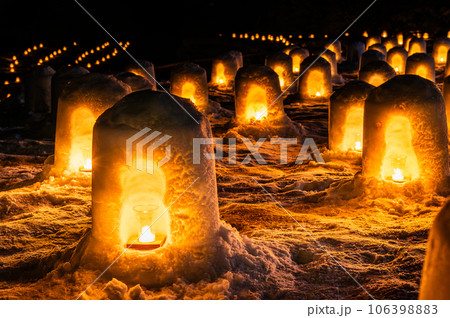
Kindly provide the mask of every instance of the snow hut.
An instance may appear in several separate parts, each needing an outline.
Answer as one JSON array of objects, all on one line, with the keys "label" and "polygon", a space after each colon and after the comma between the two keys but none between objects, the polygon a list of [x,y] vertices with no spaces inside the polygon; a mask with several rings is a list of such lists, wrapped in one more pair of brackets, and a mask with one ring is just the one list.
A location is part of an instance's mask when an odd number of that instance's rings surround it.
[{"label": "snow hut", "polygon": [[381,43],[378,43],[374,44],[369,47],[368,46],[368,50],[376,50],[380,52],[385,56],[386,56],[387,52],[387,51],[386,47],[382,44]]},{"label": "snow hut", "polygon": [[[94,127],[93,147],[92,216],[92,230],[80,263],[87,268],[103,269],[109,267],[108,273],[122,281],[150,286],[161,286],[175,281],[180,277],[196,281],[208,273],[211,277],[217,274],[214,261],[216,254],[224,252],[218,247],[220,225],[214,161],[202,155],[196,164],[193,154],[193,143],[196,138],[212,138],[209,122],[188,100],[176,97],[177,102],[166,93],[147,90],[132,93],[118,102],[99,117]],[[213,145],[202,145],[202,152],[213,153]],[[180,108],[180,103],[198,123]],[[158,138],[154,143],[151,138]]]},{"label": "snow hut", "polygon": [[362,152],[364,104],[369,92],[375,87],[365,82],[355,80],[350,82],[339,89],[332,94],[330,99],[329,114],[329,125],[328,129],[329,135],[329,146],[332,151],[353,151]]},{"label": "snow hut", "polygon": [[381,43],[381,38],[378,36],[371,36],[373,37],[368,37],[366,41],[366,48],[368,48],[372,45],[376,44]]},{"label": "snow hut", "polygon": [[386,50],[386,52],[388,52],[393,48],[399,46],[397,38],[388,38],[382,42]]},{"label": "snow hut", "polygon": [[363,42],[357,41],[353,41],[348,45],[347,52],[347,61],[348,61],[355,65],[359,66],[360,62],[361,55],[365,52],[365,45]]},{"label": "snow hut", "polygon": [[310,56],[303,61],[300,68],[300,73],[303,74],[299,79],[298,90],[299,97],[304,100],[313,100],[319,102],[329,101],[328,99],[332,93],[332,88],[331,67],[327,60],[321,57],[315,62],[318,56]]},{"label": "snow hut", "polygon": [[266,58],[266,65],[273,69],[277,74],[279,78],[280,84],[281,89],[283,90],[287,89],[292,82],[293,78],[292,58],[288,55],[282,52],[278,52]]},{"label": "snow hut", "polygon": [[207,77],[206,70],[202,68],[198,65],[193,63],[185,63],[176,67],[171,71],[170,80],[171,86],[170,88],[171,94],[179,96],[188,99],[196,106],[197,110],[205,113],[208,109],[208,96]]},{"label": "snow hut", "polygon": [[450,39],[444,38],[443,39],[439,39],[434,42],[433,51],[433,55],[435,62],[436,65],[443,65],[447,63],[447,55],[450,49]]},{"label": "snow hut", "polygon": [[409,43],[408,55],[410,56],[417,53],[426,53],[426,43],[424,39],[420,38],[413,38],[409,41],[408,45]]},{"label": "snow hut", "polygon": [[157,86],[153,63],[150,62],[146,60],[139,59],[138,61],[140,65],[137,64],[133,61],[130,62],[125,69],[126,72],[130,72],[140,76],[148,80],[152,88],[152,90],[156,90]]},{"label": "snow hut", "polygon": [[418,75],[431,81],[435,82],[435,66],[434,59],[429,55],[425,53],[417,53],[408,57],[406,64],[406,74]]},{"label": "snow hut", "polygon": [[51,84],[52,76],[56,73],[50,66],[44,65],[36,66],[25,76],[24,82],[25,104],[26,110],[37,113],[49,113],[51,109]]},{"label": "snow hut", "polygon": [[426,189],[434,191],[445,183],[448,175],[448,146],[447,129],[444,100],[441,93],[434,83],[415,75],[399,75],[371,91],[365,103],[364,114],[363,154],[362,171],[365,177],[374,177],[394,183],[402,183],[414,180],[422,181]]},{"label": "snow hut", "polygon": [[421,280],[420,285],[419,300],[446,300],[450,299],[450,238],[449,234],[450,220],[450,201],[447,202],[435,218],[429,234]]},{"label": "snow hut", "polygon": [[400,75],[405,74],[406,65],[406,61],[408,57],[408,54],[406,50],[402,47],[395,47],[388,51],[387,56],[387,61],[390,66],[394,69],[396,73]]},{"label": "snow hut", "polygon": [[234,80],[238,69],[238,63],[235,57],[229,53],[224,54],[213,60],[212,64],[212,68],[211,79],[212,83],[220,89],[232,89],[234,84]]},{"label": "snow hut", "polygon": [[92,163],[92,133],[94,124],[96,120],[104,111],[112,106],[121,98],[132,91],[129,86],[111,76],[93,73],[75,79],[66,86],[61,95],[58,102],[58,109],[55,140],[55,173],[60,173],[64,171],[90,171]]},{"label": "snow hut", "polygon": [[81,76],[88,74],[89,72],[88,70],[80,66],[64,66],[57,70],[53,76],[51,82],[51,90],[52,102],[51,111],[54,122],[56,122],[57,111],[58,99],[66,85],[72,80]]},{"label": "snow hut", "polygon": [[376,61],[385,61],[385,55],[379,51],[377,50],[366,50],[361,56],[359,69],[360,69],[365,65],[371,62]]},{"label": "snow hut", "polygon": [[238,69],[243,67],[244,66],[243,61],[243,56],[241,52],[239,51],[233,50],[228,52],[228,54],[229,54],[235,58],[237,65],[237,67]]},{"label": "snow hut", "polygon": [[324,48],[329,50],[335,53],[336,55],[336,59],[337,63],[341,63],[343,61],[342,52],[342,46],[340,41],[338,40],[337,39],[334,43],[331,41],[326,43]]},{"label": "snow hut", "polygon": [[379,86],[395,76],[396,76],[396,72],[387,62],[383,61],[373,61],[363,66],[359,72],[359,80],[364,81],[374,86]]},{"label": "snow hut", "polygon": [[322,55],[322,57],[328,61],[330,65],[331,69],[332,82],[336,84],[340,84],[344,81],[341,75],[338,74],[338,69],[337,65],[336,54],[333,52],[329,50],[325,50]]},{"label": "snow hut", "polygon": [[309,56],[309,52],[307,49],[301,48],[294,48],[296,49],[292,49],[289,54],[290,55],[292,59],[293,73],[298,75],[300,71],[300,66],[302,62],[305,58]]}]

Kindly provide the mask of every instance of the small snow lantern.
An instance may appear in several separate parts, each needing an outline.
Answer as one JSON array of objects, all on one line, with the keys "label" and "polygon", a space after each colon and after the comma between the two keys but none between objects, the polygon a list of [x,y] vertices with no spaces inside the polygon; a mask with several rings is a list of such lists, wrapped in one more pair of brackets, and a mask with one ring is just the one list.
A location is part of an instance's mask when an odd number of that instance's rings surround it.
[{"label": "small snow lantern", "polygon": [[377,36],[371,36],[373,37],[369,37],[366,42],[366,48],[368,48],[373,45],[376,44],[381,43],[381,38]]},{"label": "small snow lantern", "polygon": [[[211,265],[217,253],[224,252],[217,248],[221,223],[219,214],[214,160],[210,160],[203,155],[199,156],[197,165],[193,153],[194,143],[197,138],[212,139],[209,122],[189,101],[160,92],[147,90],[131,93],[102,114],[95,124],[93,142],[92,217],[92,231],[80,261],[82,265],[89,268],[107,269],[111,275],[123,281],[151,286],[159,286],[173,282],[181,276],[189,280],[197,280],[207,272],[216,275]],[[202,145],[202,152],[213,153],[213,145]],[[180,104],[190,115],[181,110]]]},{"label": "small snow lantern", "polygon": [[374,44],[369,47],[368,46],[368,50],[376,50],[380,52],[385,56],[386,56],[387,52],[387,51],[386,47],[382,44],[381,43],[378,43]]},{"label": "small snow lantern", "polygon": [[247,124],[255,121],[274,121],[286,116],[284,111],[283,100],[279,98],[282,92],[280,86],[278,76],[271,68],[264,66],[248,66],[239,70],[236,79],[236,88],[235,109],[236,119],[239,124]]},{"label": "small snow lantern", "polygon": [[386,52],[388,52],[393,48],[398,46],[398,40],[395,38],[389,38],[384,41],[383,40],[383,44],[386,50]]},{"label": "small snow lantern", "polygon": [[150,89],[152,91],[153,87],[149,81],[145,78],[141,76],[134,73],[128,72],[122,72],[114,76],[118,79],[123,82],[129,86],[130,86],[132,92],[140,90]]},{"label": "small snow lantern", "polygon": [[198,65],[193,63],[186,63],[178,66],[173,69],[170,76],[171,88],[170,90],[172,94],[188,99],[196,106],[197,110],[205,113],[208,109],[208,96],[207,75],[206,70],[202,68]]},{"label": "small snow lantern", "polygon": [[56,122],[57,110],[58,100],[63,90],[68,83],[72,80],[81,76],[88,74],[89,72],[88,70],[82,67],[74,65],[76,66],[65,66],[57,70],[55,74],[53,75],[51,85],[52,104],[51,111],[53,120]]},{"label": "small snow lantern", "polygon": [[336,59],[337,63],[341,63],[343,60],[342,53],[342,49],[341,42],[338,40],[337,40],[333,43],[334,42],[329,42],[325,44],[325,48],[335,53],[336,55]]},{"label": "small snow lantern", "polygon": [[234,50],[228,52],[230,55],[234,56],[235,59],[237,64],[238,69],[243,67],[243,56],[241,52]]},{"label": "small snow lantern", "polygon": [[309,52],[307,49],[301,48],[294,48],[296,49],[292,49],[289,54],[290,55],[292,59],[293,71],[294,74],[299,74],[300,70],[300,66],[304,59],[309,56]]},{"label": "small snow lantern", "polygon": [[281,89],[284,90],[289,87],[292,82],[293,75],[292,58],[288,55],[282,52],[277,53],[272,55],[266,58],[266,65],[273,69],[277,74],[279,78],[280,84]]},{"label": "small snow lantern", "polygon": [[383,61],[373,61],[363,66],[359,72],[359,80],[363,81],[377,87],[384,83],[395,76],[396,76],[396,72],[387,62]]},{"label": "small snow lantern", "polygon": [[359,66],[360,62],[361,55],[365,52],[365,45],[363,42],[357,41],[353,41],[348,45],[347,52],[347,61],[351,62],[352,64],[357,65]]},{"label": "small snow lantern", "polygon": [[365,177],[374,177],[394,183],[403,183],[415,180],[423,182],[430,191],[434,191],[446,182],[449,169],[447,127],[444,101],[442,95],[436,85],[432,82],[415,75],[399,75],[371,91],[365,103],[364,114],[363,154],[362,171]]},{"label": "small snow lantern", "polygon": [[371,62],[376,61],[385,61],[385,55],[379,51],[377,50],[367,50],[361,55],[360,64],[360,69],[365,65]]},{"label": "small snow lantern", "polygon": [[140,59],[136,61],[138,61],[140,65],[139,65],[134,62],[133,61],[129,63],[125,70],[125,71],[133,73],[142,77],[148,80],[151,85],[152,89],[155,90],[157,89],[157,85],[155,79],[154,64],[146,60],[142,60]]},{"label": "small snow lantern", "polygon": [[413,38],[409,41],[409,45],[408,54],[410,56],[417,53],[426,53],[426,41],[420,38]]},{"label": "small snow lantern", "polygon": [[431,81],[435,82],[435,66],[434,59],[429,55],[425,53],[416,53],[408,57],[406,64],[406,74],[418,75]]},{"label": "small snow lantern", "polygon": [[402,47],[395,47],[388,51],[387,56],[387,61],[390,66],[394,69],[396,73],[400,75],[405,74],[406,66],[406,61],[408,57],[408,54],[406,50]]},{"label": "small snow lantern", "polygon": [[364,107],[364,102],[370,91],[375,87],[365,82],[356,80],[350,82],[334,92],[330,99],[329,116],[329,146],[332,151],[354,151],[361,152],[362,148]]},{"label": "small snow lantern", "polygon": [[238,69],[238,63],[235,56],[228,53],[223,55],[213,60],[212,64],[212,68],[211,79],[212,83],[222,89],[228,89],[232,88],[234,84],[234,80]]},{"label": "small snow lantern", "polygon": [[93,127],[97,118],[107,109],[124,96],[132,91],[129,86],[111,76],[93,73],[83,76],[73,80],[65,87],[58,102],[58,107],[55,142],[55,172],[58,173],[65,171],[90,171],[92,163],[92,135]]},{"label": "small snow lantern", "polygon": [[438,65],[442,65],[447,63],[447,55],[450,49],[450,39],[444,38],[446,39],[440,39],[435,41],[433,48],[433,56],[435,60],[435,64]]},{"label": "small snow lantern", "polygon": [[332,92],[332,88],[331,67],[327,60],[321,57],[318,60],[316,56],[310,56],[303,61],[300,68],[300,73],[303,74],[299,79],[298,90],[299,97],[304,100],[311,100],[320,102],[327,101]]},{"label": "small snow lantern", "polygon": [[336,84],[340,84],[344,81],[341,75],[338,74],[338,69],[337,65],[336,54],[333,52],[329,50],[325,50],[322,55],[322,57],[328,61],[330,65],[331,68],[332,82]]},{"label": "small snow lantern", "polygon": [[49,66],[45,65],[41,65],[33,68],[26,76],[24,82],[25,104],[26,110],[37,113],[49,113],[51,109],[51,83],[52,77],[56,72]]},{"label": "small snow lantern", "polygon": [[431,229],[429,233],[428,240],[420,285],[419,300],[446,300],[450,299],[450,237],[449,233],[450,221],[450,201],[447,202],[438,214],[434,220]]},{"label": "small snow lantern", "polygon": [[404,44],[404,37],[403,32],[402,34],[401,32],[397,34],[396,38],[399,46],[403,46]]}]

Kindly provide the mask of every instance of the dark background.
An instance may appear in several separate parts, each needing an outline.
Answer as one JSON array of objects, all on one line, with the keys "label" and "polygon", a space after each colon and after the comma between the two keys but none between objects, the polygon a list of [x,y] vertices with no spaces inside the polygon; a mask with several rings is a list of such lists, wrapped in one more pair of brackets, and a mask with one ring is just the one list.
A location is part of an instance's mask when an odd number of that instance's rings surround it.
[{"label": "dark background", "polygon": [[[131,0],[115,2],[79,0],[82,5],[96,17],[111,34],[120,40],[131,41],[130,52],[158,63],[167,63],[181,60],[198,46],[197,57],[201,57],[205,45],[215,46],[221,39],[218,35],[223,34],[222,39],[229,39],[232,32],[247,32],[296,34],[339,35],[373,0],[331,1],[327,0],[311,1],[276,0],[269,3],[260,1],[195,1],[173,2],[139,1]],[[5,53],[23,49],[37,43],[43,42],[47,45],[59,45],[76,41],[95,44],[110,40],[104,31],[100,29],[73,0],[60,1],[14,1],[2,2],[0,10],[0,52]],[[450,29],[450,1],[430,1],[378,0],[369,11],[348,31],[352,35],[359,36],[365,30],[378,35],[384,28],[390,32],[420,30],[434,35],[445,36]]]}]

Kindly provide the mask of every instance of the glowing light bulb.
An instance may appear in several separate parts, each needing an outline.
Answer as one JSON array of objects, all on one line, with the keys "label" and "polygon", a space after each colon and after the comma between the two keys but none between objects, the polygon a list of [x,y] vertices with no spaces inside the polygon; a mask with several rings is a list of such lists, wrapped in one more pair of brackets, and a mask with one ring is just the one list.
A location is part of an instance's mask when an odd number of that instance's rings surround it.
[{"label": "glowing light bulb", "polygon": [[152,233],[149,226],[143,226],[141,231],[141,235],[139,237],[139,242],[143,243],[147,243],[152,242],[154,241],[156,237],[155,234]]},{"label": "glowing light bulb", "polygon": [[360,151],[358,150],[362,150],[362,146],[360,141],[359,141],[355,142],[355,144],[354,149]]},{"label": "glowing light bulb", "polygon": [[404,179],[404,177],[402,173],[401,169],[397,168],[394,168],[394,174],[392,176],[392,180],[399,182],[403,181]]}]

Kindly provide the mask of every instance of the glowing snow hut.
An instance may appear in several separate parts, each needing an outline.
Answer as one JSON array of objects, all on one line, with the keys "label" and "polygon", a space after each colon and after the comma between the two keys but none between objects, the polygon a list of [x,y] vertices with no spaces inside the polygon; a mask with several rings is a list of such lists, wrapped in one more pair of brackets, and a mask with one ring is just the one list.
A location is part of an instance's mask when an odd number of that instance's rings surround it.
[{"label": "glowing snow hut", "polygon": [[369,37],[366,42],[366,48],[370,48],[369,47],[375,44],[381,43],[381,38],[378,36],[371,36],[373,37]]},{"label": "glowing snow hut", "polygon": [[387,62],[383,61],[373,61],[363,66],[359,72],[359,80],[363,81],[377,87],[384,83],[395,76],[396,76],[396,72]]},{"label": "glowing snow hut", "polygon": [[426,53],[426,43],[424,39],[420,38],[413,38],[409,41],[408,46],[409,44],[408,55],[410,56],[417,53]]},{"label": "glowing snow hut", "polygon": [[446,182],[449,170],[448,159],[448,142],[444,100],[439,90],[434,83],[415,75],[399,75],[379,87],[372,90],[365,102],[364,119],[363,154],[362,171],[364,176],[377,178],[394,183],[402,183],[415,180],[422,181],[427,191],[434,191],[440,187]]},{"label": "glowing snow hut", "polygon": [[89,72],[88,70],[82,67],[74,65],[76,66],[66,66],[62,67],[56,71],[52,78],[51,83],[51,90],[52,102],[51,111],[53,120],[56,122],[58,100],[63,90],[68,83],[72,80],[81,76],[88,74]]},{"label": "glowing snow hut", "polygon": [[197,110],[204,112],[208,111],[208,91],[206,70],[202,68],[198,65],[193,63],[185,63],[187,64],[182,64],[174,68],[171,72],[170,80],[171,84],[170,90],[172,94],[188,99],[196,106]]},{"label": "glowing snow hut", "polygon": [[[212,277],[218,274],[214,259],[218,253],[223,253],[218,246],[220,223],[214,161],[200,154],[197,165],[193,154],[193,143],[196,138],[212,138],[209,122],[189,101],[175,96],[176,101],[166,93],[147,90],[131,93],[102,114],[95,124],[93,142],[92,221],[92,231],[81,259],[82,266],[104,270],[107,266],[110,275],[128,283],[137,283],[149,286],[159,286],[172,283],[181,277],[194,281],[199,279],[207,273]],[[202,145],[202,153],[213,153],[213,145]],[[180,108],[179,103],[194,117],[198,124]]]},{"label": "glowing snow hut", "polygon": [[443,65],[447,63],[447,56],[450,49],[450,39],[444,38],[443,39],[439,39],[434,42],[433,51],[433,56],[435,60],[435,64],[438,65]]},{"label": "glowing snow hut", "polygon": [[212,83],[220,89],[232,89],[234,84],[234,80],[238,69],[238,63],[235,56],[228,53],[224,54],[213,60],[212,64],[212,68],[211,79]]},{"label": "glowing snow hut", "polygon": [[329,110],[329,124],[328,128],[329,136],[329,148],[334,151],[354,151],[361,152],[362,148],[364,107],[364,103],[369,93],[375,87],[365,82],[364,81],[351,81],[336,91],[331,96]]},{"label": "glowing snow hut", "polygon": [[418,75],[431,81],[435,82],[435,65],[433,57],[425,53],[417,53],[408,57],[406,64],[406,74]]},{"label": "glowing snow hut", "polygon": [[383,44],[386,50],[386,52],[388,52],[393,48],[398,47],[398,42],[397,38],[389,38],[385,40],[384,39]]},{"label": "glowing snow hut", "polygon": [[132,92],[148,89],[152,90],[154,88],[153,87],[149,81],[145,78],[141,76],[134,73],[128,72],[122,72],[120,73],[115,75],[116,78],[121,81],[130,86]]},{"label": "glowing snow hut", "polygon": [[336,84],[340,84],[344,81],[341,75],[338,74],[338,70],[337,63],[336,54],[333,52],[329,50],[325,50],[322,55],[322,57],[328,61],[330,65],[331,68],[332,82]]},{"label": "glowing snow hut", "polygon": [[394,69],[396,73],[400,75],[405,74],[406,66],[406,61],[408,57],[408,54],[406,50],[402,47],[395,47],[388,51],[387,56],[387,61],[390,66]]},{"label": "glowing snow hut", "polygon": [[332,88],[331,67],[327,60],[321,57],[316,62],[317,56],[309,56],[301,63],[300,71],[303,75],[298,79],[298,92],[300,99],[321,102],[328,101],[328,99],[332,93]]},{"label": "glowing snow hut", "polygon": [[292,58],[288,55],[282,52],[278,52],[266,58],[266,65],[273,69],[277,74],[279,78],[281,90],[285,90],[291,84],[293,79],[293,75]]},{"label": "glowing snow hut", "polygon": [[374,44],[369,47],[368,46],[368,50],[376,50],[380,52],[385,56],[386,56],[387,52],[387,51],[386,47],[382,44],[381,43],[378,43]]},{"label": "glowing snow hut", "polygon": [[341,42],[338,40],[337,40],[333,43],[332,41],[325,44],[325,49],[327,49],[335,53],[336,55],[336,59],[337,63],[341,63],[343,60],[342,53],[342,49]]},{"label": "glowing snow hut", "polygon": [[24,83],[25,106],[28,111],[38,113],[49,113],[51,109],[51,84],[52,76],[56,73],[50,66],[44,65],[36,66],[25,76]]},{"label": "glowing snow hut", "polygon": [[374,61],[385,61],[385,55],[380,52],[377,50],[366,50],[361,56],[359,69],[360,69],[367,64]]},{"label": "glowing snow hut", "polygon": [[303,48],[294,48],[296,49],[292,49],[289,54],[290,55],[292,59],[293,73],[295,74],[299,74],[300,70],[300,66],[304,59],[310,55],[308,50]]},{"label": "glowing snow hut", "polygon": [[58,102],[58,110],[56,127],[55,146],[55,172],[59,173],[66,170],[74,172],[81,171],[90,171],[92,163],[92,133],[94,124],[96,120],[104,111],[112,106],[121,98],[132,91],[129,86],[111,76],[93,73],[78,78],[70,82],[63,91]]}]

